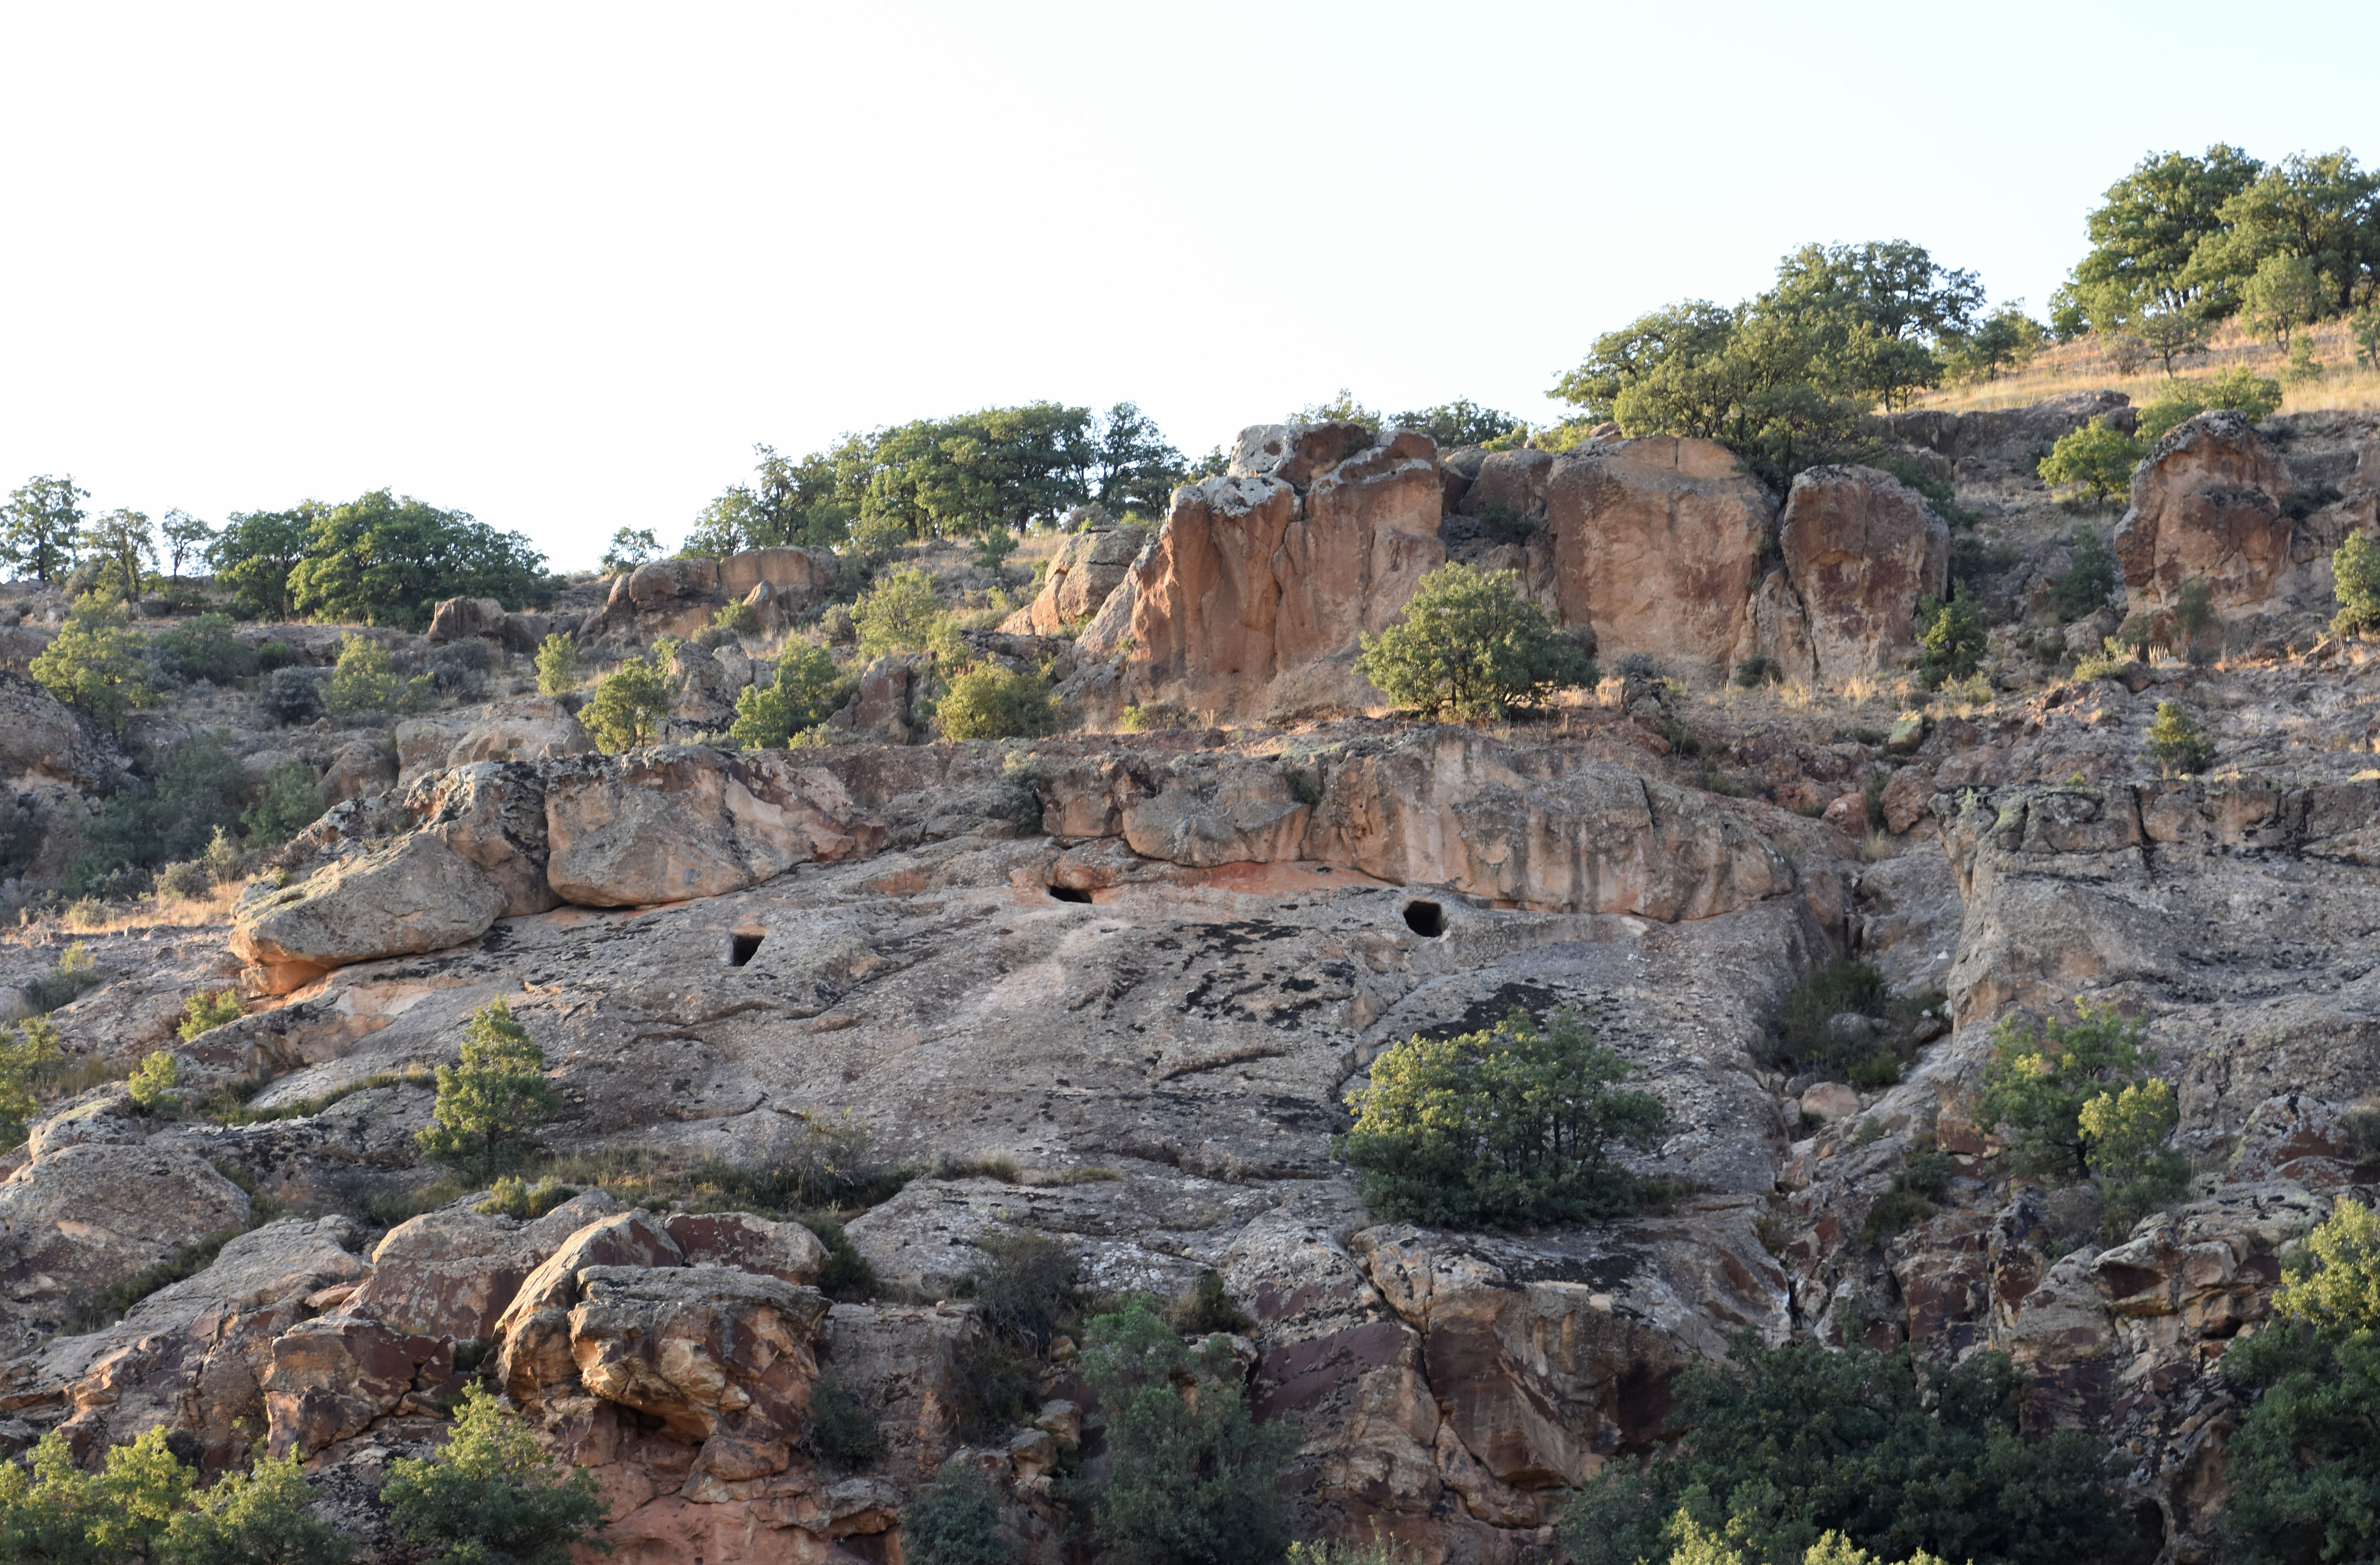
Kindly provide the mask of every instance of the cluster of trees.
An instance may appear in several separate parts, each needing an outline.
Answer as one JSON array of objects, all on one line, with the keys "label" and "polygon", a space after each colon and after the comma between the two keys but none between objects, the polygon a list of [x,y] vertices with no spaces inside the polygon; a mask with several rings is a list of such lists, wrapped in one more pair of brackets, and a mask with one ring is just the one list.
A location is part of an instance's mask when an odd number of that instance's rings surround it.
[{"label": "cluster of trees", "polygon": [[310,501],[287,511],[235,513],[221,531],[180,510],[168,511],[160,525],[140,511],[119,509],[93,518],[82,507],[89,495],[71,478],[35,476],[12,491],[0,514],[0,561],[20,576],[67,582],[120,601],[146,592],[178,590],[185,568],[203,562],[230,591],[241,616],[255,620],[314,618],[417,629],[426,626],[436,601],[456,595],[489,596],[518,608],[551,592],[544,559],[522,534],[499,532],[468,516],[381,489],[340,506]]},{"label": "cluster of trees", "polygon": [[1890,407],[1956,372],[1990,373],[2020,358],[2043,334],[2013,306],[1985,316],[1983,287],[1973,272],[1943,267],[1923,247],[1894,239],[1856,245],[1806,246],[1781,259],[1773,287],[1731,308],[1693,299],[1657,310],[1596,340],[1585,362],[1559,381],[1550,394],[1581,408],[1581,422],[1613,420],[1628,434],[1688,434],[1726,443],[1773,480],[1855,447],[1858,419],[1880,405]]},{"label": "cluster of trees", "polygon": [[2091,331],[2136,343],[2171,367],[2176,357],[2204,350],[2211,326],[2232,316],[2287,348],[2294,329],[2328,316],[2371,310],[2380,298],[2380,171],[2362,171],[2350,151],[2295,154],[2269,165],[2233,146],[2218,143],[2201,154],[2153,152],[2110,188],[2087,221],[2091,249],[2051,300],[2051,324],[2062,337]]},{"label": "cluster of trees", "polygon": [[[1038,402],[1013,407],[996,407],[847,435],[830,450],[793,459],[761,444],[753,480],[728,488],[701,511],[684,548],[688,554],[722,555],[751,548],[799,544],[878,550],[916,539],[973,537],[1053,521],[1074,507],[1096,503],[1112,514],[1163,512],[1174,487],[1193,474],[1193,467],[1135,405],[1125,401],[1099,415],[1086,407]],[[634,564],[658,551],[650,532],[623,531],[613,543],[616,564]]]},{"label": "cluster of trees", "polygon": [[[80,1468],[63,1435],[45,1435],[22,1462],[0,1462],[0,1559],[72,1565],[343,1565],[356,1553],[351,1540],[316,1510],[300,1459],[260,1457],[205,1486],[193,1458],[161,1424],[109,1451],[97,1471]],[[528,1426],[477,1387],[464,1395],[450,1438],[432,1457],[391,1462],[382,1496],[399,1527],[425,1560],[508,1565],[565,1565],[581,1543],[603,1548],[604,1503],[590,1473],[565,1474]]]}]

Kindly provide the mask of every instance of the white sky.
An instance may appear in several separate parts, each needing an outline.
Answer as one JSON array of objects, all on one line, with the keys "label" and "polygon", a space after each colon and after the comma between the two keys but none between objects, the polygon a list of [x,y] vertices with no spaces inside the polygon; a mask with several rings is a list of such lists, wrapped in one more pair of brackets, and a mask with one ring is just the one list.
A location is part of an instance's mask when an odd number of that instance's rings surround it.
[{"label": "white sky", "polygon": [[2146,151],[2233,140],[2263,157],[2348,145],[2380,160],[2371,76],[2380,7],[2366,4],[1881,6],[760,5],[106,5],[0,1],[0,485],[70,471],[101,508],[224,514],[390,487],[528,534],[563,567],[591,565],[615,527],[650,525],[673,544],[708,497],[748,472],[753,442],[803,453],[850,429],[1042,397],[1095,406],[1136,399],[1191,454],[1343,386],[1386,411],[1466,395],[1542,420],[1545,390],[1597,333],[1681,296],[1732,300],[1757,289],[1792,244],[1906,237],[2038,309],[2082,249],[2084,211]]}]

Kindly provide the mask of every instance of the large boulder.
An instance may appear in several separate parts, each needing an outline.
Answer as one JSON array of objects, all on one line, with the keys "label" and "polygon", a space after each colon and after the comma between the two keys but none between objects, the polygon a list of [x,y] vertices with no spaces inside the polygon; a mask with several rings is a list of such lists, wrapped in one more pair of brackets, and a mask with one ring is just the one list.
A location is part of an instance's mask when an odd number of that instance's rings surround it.
[{"label": "large boulder", "polygon": [[796,752],[725,756],[705,748],[674,746],[550,766],[546,777],[547,879],[561,900],[590,906],[638,905],[719,895],[772,878],[798,863],[854,856],[881,844],[883,824],[858,807],[832,772],[795,760]]},{"label": "large boulder", "polygon": [[1081,531],[1066,536],[1052,557],[1042,587],[1032,601],[1002,622],[1002,630],[1010,634],[1055,637],[1094,617],[1124,577],[1150,535],[1147,528],[1121,525],[1095,516]]},{"label": "large boulder", "polygon": [[1767,491],[1723,446],[1701,439],[1654,438],[1594,442],[1565,456],[1546,480],[1546,518],[1554,540],[1554,599],[1564,622],[1591,625],[1603,656],[1639,652],[1655,658],[1674,673],[1721,677],[1767,545],[1776,506]]},{"label": "large boulder", "polygon": [[110,1288],[207,1236],[246,1228],[250,1215],[248,1195],[197,1154],[134,1144],[87,1142],[59,1146],[25,1165],[0,1185],[0,1297],[54,1322],[73,1305],[96,1302]]},{"label": "large boulder", "polygon": [[839,577],[841,563],[832,551],[783,546],[748,550],[719,559],[716,568],[716,589],[729,597],[747,600],[761,585],[770,588],[769,601],[781,604],[789,613],[799,613],[830,596]]},{"label": "large boulder", "polygon": [[1420,732],[1390,746],[1349,754],[1326,769],[1302,856],[1352,868],[1392,883],[1441,885],[1509,905],[1548,911],[1632,914],[1665,921],[1712,917],[1792,890],[1797,882],[1791,867],[1760,834],[1706,794],[1649,782],[1615,764],[1507,747],[1468,730],[1448,727]]},{"label": "large boulder", "polygon": [[499,916],[515,917],[548,911],[560,903],[545,877],[548,855],[543,785],[533,767],[480,760],[417,782],[405,799],[420,832],[437,838],[502,891],[505,900]]},{"label": "large boulder", "polygon": [[256,982],[267,992],[285,993],[346,964],[453,947],[480,937],[504,912],[511,899],[502,886],[435,834],[411,834],[377,849],[347,843],[348,851],[304,880],[277,891],[262,881],[250,888],[235,909],[230,948],[256,969]]},{"label": "large boulder", "polygon": [[619,1213],[619,1203],[599,1190],[576,1197],[529,1223],[455,1207],[419,1216],[391,1230],[372,1251],[370,1269],[341,1312],[380,1322],[400,1335],[450,1338],[457,1341],[490,1341],[499,1320],[528,1276],[582,1229]]},{"label": "large boulder", "polygon": [[42,782],[91,783],[99,782],[104,767],[100,746],[70,710],[33,681],[18,673],[0,671],[0,777],[19,792]]},{"label": "large boulder", "polygon": [[1392,624],[1425,574],[1445,558],[1438,535],[1441,496],[1434,446],[1425,435],[1401,431],[1382,440],[1358,424],[1258,426],[1242,433],[1229,474],[1178,490],[1167,522],[1135,566],[1125,670],[1140,698],[1239,722],[1378,706],[1382,698],[1354,669],[1360,636]]},{"label": "large boulder", "polygon": [[[1916,613],[1921,599],[1945,595],[1949,560],[1949,528],[1923,497],[1889,475],[1865,467],[1810,467],[1793,479],[1779,525],[1779,542],[1788,578],[1802,606],[1817,677],[1832,680],[1899,667],[1918,654]],[[1793,633],[1780,625],[1779,649],[1790,660]]]},{"label": "large boulder", "polygon": [[2113,546],[2134,607],[2168,607],[2187,581],[2203,579],[2217,610],[2232,613],[2266,608],[2289,568],[2293,524],[2280,507],[2289,485],[2282,464],[2243,415],[2229,410],[2201,414],[2170,430],[2132,474],[2130,507],[2114,535]]},{"label": "large boulder", "polygon": [[431,647],[476,637],[500,641],[504,640],[507,613],[496,599],[484,597],[455,597],[437,602],[425,639]]}]

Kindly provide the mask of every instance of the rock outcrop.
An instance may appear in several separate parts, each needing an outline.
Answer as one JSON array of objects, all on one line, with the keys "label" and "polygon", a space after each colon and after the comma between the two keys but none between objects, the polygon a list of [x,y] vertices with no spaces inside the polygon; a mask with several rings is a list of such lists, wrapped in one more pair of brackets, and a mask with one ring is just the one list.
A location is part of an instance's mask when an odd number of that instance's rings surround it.
[{"label": "rock outcrop", "polygon": [[1095,616],[1123,580],[1149,537],[1148,528],[1115,523],[1099,515],[1089,517],[1082,530],[1069,534],[1050,559],[1043,587],[1031,602],[1010,616],[1001,626],[1008,634],[1055,637],[1075,628]]},{"label": "rock outcrop", "polygon": [[1545,482],[1545,514],[1553,542],[1553,597],[1564,623],[1592,625],[1600,657],[1644,654],[1685,675],[1721,678],[1772,533],[1775,502],[1729,451],[1706,440],[1655,438],[1588,443],[1554,466]]},{"label": "rock outcrop", "polygon": [[[1886,473],[1860,467],[1818,467],[1795,477],[1778,529],[1787,587],[1802,611],[1798,620],[1781,601],[1770,619],[1772,640],[1758,645],[1790,674],[1828,681],[1896,669],[1912,660],[1918,652],[1916,613],[1921,600],[1946,596],[1949,561],[1949,528],[1920,495]],[[1796,667],[1805,636],[1813,672]]]},{"label": "rock outcrop", "polygon": [[2130,508],[2114,534],[2113,546],[2135,607],[2170,607],[2186,581],[2203,581],[2216,608],[2227,613],[2266,609],[2280,591],[2291,564],[2292,523],[2279,503],[2289,487],[2282,464],[2239,412],[2219,411],[2198,415],[2169,431],[2133,474]]},{"label": "rock outcrop", "polygon": [[1235,721],[1376,707],[1383,698],[1354,670],[1359,637],[1392,624],[1426,573],[1442,562],[1440,491],[1434,447],[1426,436],[1405,431],[1380,438],[1358,424],[1258,426],[1242,433],[1229,474],[1179,490],[1165,525],[1134,568],[1132,617],[1123,652],[1126,682],[1138,699]]}]

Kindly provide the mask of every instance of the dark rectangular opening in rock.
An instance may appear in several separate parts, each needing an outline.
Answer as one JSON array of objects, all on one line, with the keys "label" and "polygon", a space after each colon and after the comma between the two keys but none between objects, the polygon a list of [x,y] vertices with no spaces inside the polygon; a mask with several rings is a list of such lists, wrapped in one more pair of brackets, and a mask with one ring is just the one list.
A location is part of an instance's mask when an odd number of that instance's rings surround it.
[{"label": "dark rectangular opening in rock", "polygon": [[1080,904],[1090,904],[1093,900],[1092,893],[1087,889],[1053,885],[1049,888],[1050,896],[1059,901]]},{"label": "dark rectangular opening in rock", "polygon": [[757,952],[762,942],[762,933],[738,931],[730,934],[727,955],[728,964],[739,967],[747,964]]}]

